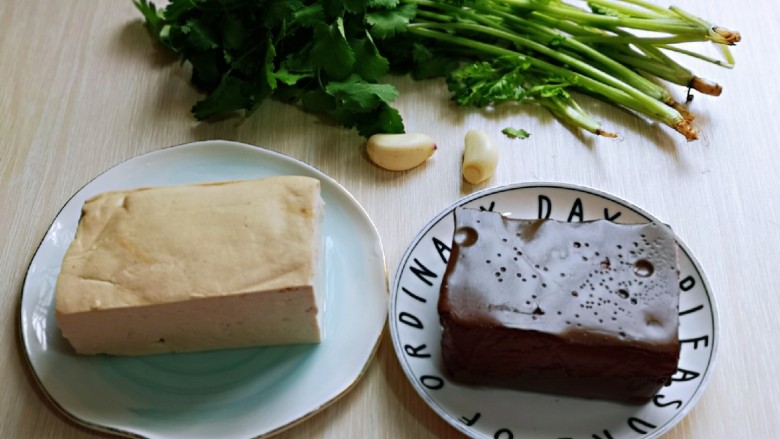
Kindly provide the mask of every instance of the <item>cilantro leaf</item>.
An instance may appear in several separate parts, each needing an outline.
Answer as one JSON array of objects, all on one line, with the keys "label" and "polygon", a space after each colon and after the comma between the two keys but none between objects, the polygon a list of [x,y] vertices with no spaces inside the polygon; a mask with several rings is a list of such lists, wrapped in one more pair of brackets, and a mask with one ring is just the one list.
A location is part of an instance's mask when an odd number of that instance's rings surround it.
[{"label": "cilantro leaf", "polygon": [[343,0],[344,7],[346,11],[353,13],[359,13],[363,11],[367,4],[365,0]]},{"label": "cilantro leaf", "polygon": [[312,61],[312,57],[310,55],[311,48],[309,48],[296,52],[288,54],[284,61],[284,65],[286,65],[289,71],[300,73],[305,72],[309,72],[312,74],[316,73],[317,68]]},{"label": "cilantro leaf", "polygon": [[422,61],[417,62],[411,72],[413,79],[418,80],[429,79],[439,77],[445,77],[456,69],[457,69],[459,62],[455,59],[441,55]]},{"label": "cilantro leaf", "polygon": [[[348,128],[355,127],[360,135],[367,137],[379,133],[404,133],[403,121],[399,112],[380,99],[376,101],[369,96],[368,101],[376,103],[367,106],[372,107],[365,111],[356,111],[351,107],[356,104],[355,101],[340,99],[332,95],[318,90],[304,93],[301,102],[304,110],[312,113],[325,114],[331,119]],[[352,81],[351,85],[340,83],[332,83],[328,85],[332,89],[354,91],[355,87]],[[350,79],[358,80],[352,76]],[[376,86],[378,84],[367,84]]]},{"label": "cilantro leaf", "polygon": [[155,4],[147,0],[134,0],[133,2],[136,7],[143,15],[147,26],[151,33],[157,38],[162,27],[164,18],[161,11],[157,11]]},{"label": "cilantro leaf", "polygon": [[389,134],[398,133],[404,133],[404,128],[403,121],[398,110],[386,104],[382,104],[372,112],[356,116],[355,126],[361,136],[368,137],[374,134],[383,133]]},{"label": "cilantro leaf", "polygon": [[264,63],[264,74],[267,83],[271,90],[273,90],[277,87],[275,74],[274,73],[274,60],[276,55],[276,51],[269,37],[267,44],[267,48]]},{"label": "cilantro leaf", "polygon": [[383,39],[391,37],[397,33],[401,33],[405,31],[411,20],[416,14],[416,6],[413,4],[405,4],[394,9],[382,10],[377,10],[367,13],[365,17],[367,22],[371,27],[370,33],[376,38]]},{"label": "cilantro leaf", "polygon": [[572,84],[568,82],[555,82],[546,82],[543,84],[535,85],[529,89],[529,95],[545,98],[555,97],[559,96],[565,98],[570,98],[570,94],[564,89]]},{"label": "cilantro leaf", "polygon": [[515,57],[500,57],[490,62],[486,61],[476,62],[462,67],[454,72],[447,78],[448,88],[452,92],[453,98],[458,104],[480,107],[511,101],[523,102],[529,96],[525,85],[529,82],[530,75],[528,71],[530,64],[521,56]]},{"label": "cilantro leaf", "polygon": [[416,62],[424,62],[430,60],[434,58],[434,54],[429,48],[422,44],[418,43],[412,43],[412,59]]},{"label": "cilantro leaf", "polygon": [[346,39],[343,28],[343,21],[338,17],[337,21],[329,25],[324,23],[319,23],[315,26],[314,31],[313,42],[310,53],[311,62],[322,67],[329,77],[336,79],[342,79],[347,77],[352,72],[352,68],[355,62],[355,54]]},{"label": "cilantro leaf", "polygon": [[529,137],[531,133],[529,133],[523,129],[518,129],[507,127],[500,131],[508,137],[513,139],[517,138],[521,139],[525,139]]},{"label": "cilantro leaf", "polygon": [[391,9],[396,7],[400,4],[400,0],[368,0],[367,5],[372,8],[376,8],[379,7],[387,9]]},{"label": "cilantro leaf", "polygon": [[200,20],[192,18],[186,21],[185,25],[181,26],[181,31],[187,36],[187,40],[194,49],[199,51],[203,51],[216,48],[218,47],[215,36],[210,28]]},{"label": "cilantro leaf", "polygon": [[294,13],[304,7],[304,3],[299,0],[271,0],[258,3],[262,3],[262,16],[264,19],[264,26],[270,29],[294,18]]},{"label": "cilantro leaf", "polygon": [[365,38],[351,40],[350,45],[354,52],[356,59],[354,67],[355,72],[367,81],[375,82],[384,77],[389,72],[389,61],[381,55],[370,36],[367,32]]},{"label": "cilantro leaf", "polygon": [[164,9],[159,9],[149,0],[133,0],[155,38],[192,66],[192,83],[208,94],[191,108],[197,120],[223,117],[239,111],[248,116],[270,96],[292,103],[299,102],[303,110],[321,114],[347,127],[354,127],[365,136],[380,132],[403,132],[403,122],[398,111],[389,105],[399,94],[392,85],[377,82],[389,73],[390,62],[382,53],[373,39],[370,29],[375,29],[378,35],[386,36],[398,33],[414,14],[414,7],[399,7],[400,0],[321,0],[313,2],[302,0],[268,0],[257,2],[241,0],[171,0]]},{"label": "cilantro leaf", "polygon": [[447,55],[440,53],[435,54],[429,48],[422,44],[416,42],[412,44],[411,55],[414,65],[411,72],[412,76],[415,80],[420,80],[446,76],[458,68],[459,61]]},{"label": "cilantro leaf", "polygon": [[312,72],[292,72],[288,70],[286,63],[282,63],[277,71],[273,73],[275,78],[279,81],[289,86],[293,86],[301,80],[306,78],[310,78],[314,76]]},{"label": "cilantro leaf", "polygon": [[304,7],[295,11],[293,14],[293,18],[292,22],[296,23],[304,27],[309,28],[325,20],[325,16],[323,7],[320,3],[316,3]]},{"label": "cilantro leaf", "polygon": [[247,31],[242,21],[233,13],[227,13],[222,18],[220,27],[222,31],[221,38],[222,43],[225,49],[230,50],[241,48],[246,42],[246,33]]},{"label": "cilantro leaf", "polygon": [[[392,63],[384,50],[391,48],[392,61],[408,65],[408,70],[417,79],[444,75],[458,67],[455,59],[432,52],[405,33],[406,27],[416,15],[416,6],[396,0],[323,0],[312,2],[301,0],[267,0],[259,2],[247,2],[243,0],[171,0],[165,10],[158,10],[150,0],[133,0],[158,39],[192,65],[192,82],[206,91],[208,95],[193,107],[194,116],[202,120],[239,111],[250,114],[269,96],[300,103],[304,110],[323,114],[347,127],[355,127],[363,136],[379,132],[404,132],[403,121],[398,111],[389,105],[399,94],[392,85],[379,83],[389,72]],[[375,39],[383,39],[380,48]]]},{"label": "cilantro leaf", "polygon": [[337,108],[337,103],[335,98],[320,90],[313,90],[304,94],[301,101],[304,111],[315,113],[328,113],[333,111]]},{"label": "cilantro leaf", "polygon": [[325,86],[325,92],[337,99],[341,106],[353,112],[366,112],[374,109],[378,107],[383,103],[388,103],[395,99],[398,95],[398,91],[391,84],[379,84],[369,83],[361,79],[359,75],[353,74],[343,82],[331,82]]},{"label": "cilantro leaf", "polygon": [[231,76],[225,76],[216,89],[204,99],[195,104],[192,109],[195,116],[198,120],[203,120],[211,118],[218,115],[229,113],[249,107],[251,103],[248,98],[248,92],[249,87],[247,83]]},{"label": "cilantro leaf", "polygon": [[614,9],[606,6],[594,4],[589,2],[588,5],[594,14],[602,15],[614,17],[626,17],[626,15],[621,13]]},{"label": "cilantro leaf", "polygon": [[323,4],[323,9],[325,16],[325,21],[331,21],[339,17],[343,17],[345,10],[344,2],[341,0],[321,0],[319,3]]},{"label": "cilantro leaf", "polygon": [[173,23],[185,20],[185,17],[192,15],[193,11],[197,11],[198,3],[203,3],[203,0],[172,0],[165,8],[164,12],[165,20]]},{"label": "cilantro leaf", "polygon": [[216,88],[220,84],[225,66],[224,59],[218,51],[210,51],[192,54],[189,58],[192,68],[192,73],[191,80],[195,86],[210,92]]}]

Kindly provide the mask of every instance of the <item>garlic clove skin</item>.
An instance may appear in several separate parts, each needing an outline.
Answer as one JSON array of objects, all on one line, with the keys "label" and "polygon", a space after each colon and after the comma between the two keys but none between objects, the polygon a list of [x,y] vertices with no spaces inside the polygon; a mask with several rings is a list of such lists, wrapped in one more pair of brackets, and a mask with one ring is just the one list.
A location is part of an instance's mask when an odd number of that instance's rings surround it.
[{"label": "garlic clove skin", "polygon": [[433,155],[436,149],[436,142],[430,136],[420,133],[406,133],[404,134],[375,134],[368,139],[366,146],[367,155],[372,162],[385,169],[393,171],[405,171],[420,165]]}]

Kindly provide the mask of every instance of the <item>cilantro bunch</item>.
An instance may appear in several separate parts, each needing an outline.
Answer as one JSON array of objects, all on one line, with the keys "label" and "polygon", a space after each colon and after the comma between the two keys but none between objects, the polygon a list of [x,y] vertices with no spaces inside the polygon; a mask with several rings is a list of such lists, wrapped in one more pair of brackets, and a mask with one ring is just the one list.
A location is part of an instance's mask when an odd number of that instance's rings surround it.
[{"label": "cilantro bunch", "polygon": [[373,39],[387,37],[404,28],[414,13],[414,6],[397,7],[395,0],[309,1],[287,0],[174,0],[161,10],[148,0],[135,0],[135,5],[143,14],[152,33],[161,44],[178,55],[192,66],[192,83],[207,93],[207,97],[196,104],[192,110],[196,118],[202,120],[238,112],[250,115],[269,97],[301,105],[304,110],[324,114],[347,127],[355,127],[361,135],[368,136],[377,132],[398,133],[404,130],[400,113],[389,105],[399,94],[392,85],[378,82],[389,73],[390,63],[378,50]]},{"label": "cilantro bunch", "polygon": [[[663,123],[693,141],[697,135],[692,125],[693,115],[671,95],[662,83],[678,84],[700,92],[718,96],[721,87],[696,75],[669,55],[673,53],[731,68],[734,62],[727,47],[740,40],[739,34],[717,26],[675,7],[664,9],[643,0],[592,0],[580,6],[556,0],[173,0],[162,10],[148,0],[133,0],[157,40],[192,66],[192,82],[207,95],[193,107],[194,116],[201,120],[240,112],[250,116],[266,98],[276,98],[325,116],[368,137],[376,133],[398,133],[404,130],[401,114],[391,106],[399,91],[381,80],[390,72],[408,73],[417,79],[444,77],[456,104],[483,107],[509,102],[534,103],[544,107],[562,121],[598,135],[616,136],[605,130],[577,104],[574,92],[589,95]],[[723,61],[680,47],[684,43],[710,41],[719,45]]]}]

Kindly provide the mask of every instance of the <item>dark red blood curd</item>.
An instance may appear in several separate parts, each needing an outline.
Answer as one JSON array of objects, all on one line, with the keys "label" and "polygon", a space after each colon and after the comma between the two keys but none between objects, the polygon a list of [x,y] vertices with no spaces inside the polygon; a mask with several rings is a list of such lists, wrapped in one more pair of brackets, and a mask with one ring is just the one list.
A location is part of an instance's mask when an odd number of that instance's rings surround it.
[{"label": "dark red blood curd", "polygon": [[673,234],[666,226],[654,223],[630,225],[616,224],[606,220],[572,223],[550,220],[525,220],[508,218],[498,213],[459,208],[455,214],[455,229],[451,253],[443,280],[438,308],[443,331],[442,342],[443,361],[447,375],[454,381],[474,385],[503,386],[526,390],[583,397],[608,399],[637,404],[646,402],[667,382],[676,370],[679,356],[678,323],[679,289],[677,267],[677,245]]}]

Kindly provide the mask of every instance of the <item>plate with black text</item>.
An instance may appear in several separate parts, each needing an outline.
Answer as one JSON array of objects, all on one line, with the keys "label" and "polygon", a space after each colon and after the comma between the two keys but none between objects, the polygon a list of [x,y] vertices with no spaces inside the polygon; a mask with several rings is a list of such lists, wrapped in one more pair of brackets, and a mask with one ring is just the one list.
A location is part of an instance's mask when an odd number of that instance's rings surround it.
[{"label": "plate with black text", "polygon": [[679,249],[677,266],[680,294],[678,313],[679,323],[680,356],[677,368],[670,381],[656,392],[649,402],[640,405],[539,393],[496,387],[465,385],[451,380],[444,371],[441,358],[442,331],[437,308],[440,287],[447,264],[453,239],[455,208],[462,207],[492,211],[512,218],[543,219],[576,222],[605,219],[618,223],[633,224],[652,222],[662,224],[659,220],[630,203],[608,194],[588,188],[558,183],[530,183],[497,187],[478,192],[459,200],[432,219],[416,236],[402,257],[391,287],[389,324],[395,352],[406,375],[417,392],[438,415],[463,433],[475,438],[572,439],[647,439],[659,437],[673,427],[690,411],[702,394],[711,376],[719,338],[717,305],[701,268],[685,245],[677,238]]},{"label": "plate with black text", "polygon": [[[306,419],[348,392],[362,376],[374,354],[387,317],[388,280],[382,244],[372,221],[353,197],[334,180],[313,167],[278,153],[245,144],[226,141],[204,141],[165,148],[132,158],[104,172],[78,191],[58,213],[31,261],[23,287],[20,310],[20,333],[25,356],[36,380],[50,401],[72,420],[90,428],[121,435],[155,438],[240,438],[268,436]],[[260,178],[276,175],[302,175],[319,179],[325,207],[322,227],[325,295],[324,339],[320,344],[265,347],[130,357],[77,355],[61,335],[55,319],[54,303],[55,285],[65,251],[73,239],[84,200],[101,192],[139,187]]]}]

